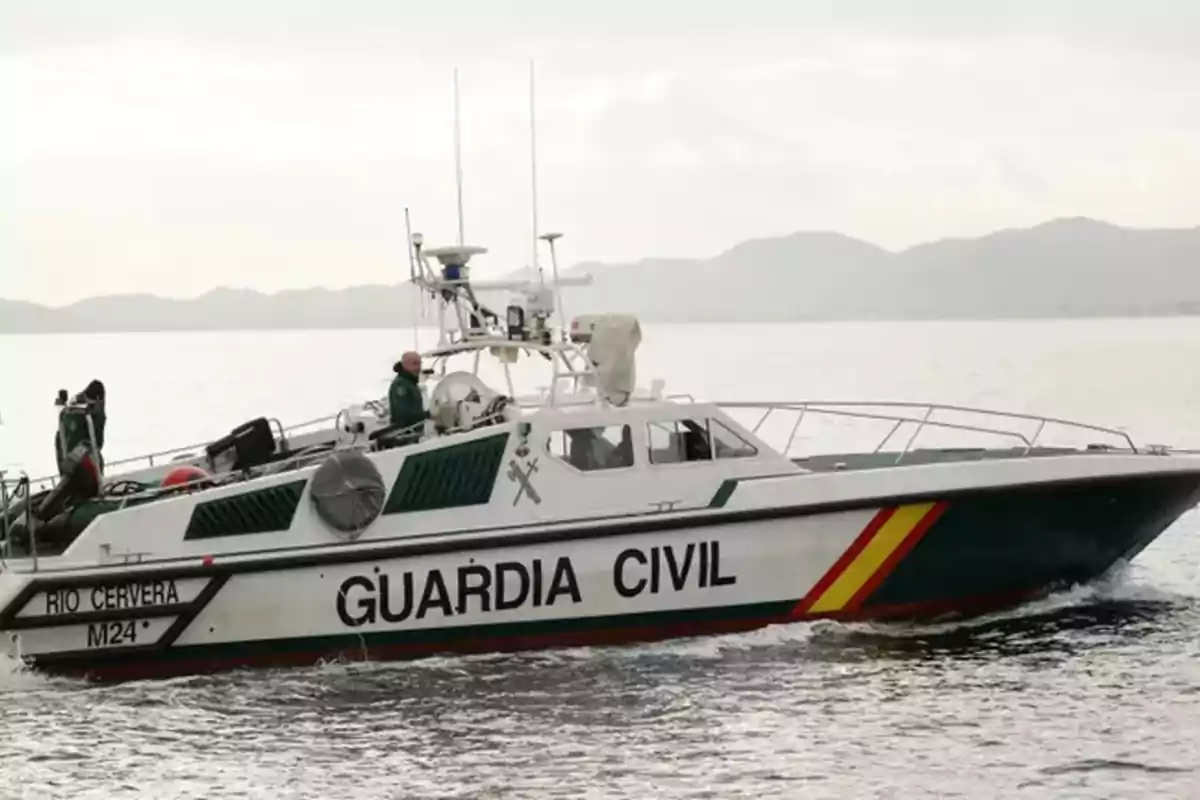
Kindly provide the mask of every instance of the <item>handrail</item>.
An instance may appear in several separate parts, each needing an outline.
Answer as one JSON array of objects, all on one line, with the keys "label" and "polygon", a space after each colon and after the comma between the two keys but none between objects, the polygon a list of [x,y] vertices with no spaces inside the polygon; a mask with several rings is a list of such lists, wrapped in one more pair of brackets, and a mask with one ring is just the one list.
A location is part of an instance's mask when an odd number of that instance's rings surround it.
[{"label": "handrail", "polygon": [[[190,489],[218,488],[307,468],[312,465],[300,463],[305,455],[315,455],[317,447],[291,454],[288,459],[263,466],[283,465],[283,469],[273,470],[256,469],[202,476],[170,487],[150,486],[140,490],[119,496],[122,507],[130,500],[141,498],[153,498],[169,495],[181,494]],[[508,421],[502,409],[473,420],[468,424],[448,429],[437,435],[444,436],[468,432],[498,421]],[[32,524],[32,503],[27,503],[25,510],[33,572],[38,571],[39,565],[36,528]],[[0,498],[0,504],[7,510],[8,504],[7,485],[24,486],[26,494],[31,496],[32,492],[30,479],[24,475],[17,481],[7,480],[0,472],[0,491],[5,493]],[[376,442],[365,438],[360,442],[357,436],[349,443],[335,444],[331,452],[374,449]],[[388,432],[393,435],[401,435],[423,429],[426,421],[422,421]],[[4,535],[3,557],[10,557],[8,536]],[[147,552],[138,554],[140,556],[153,554]],[[4,560],[3,566],[8,569],[8,563]],[[106,495],[101,495],[96,499],[105,499]]]},{"label": "handrail", "polygon": [[[154,467],[154,458],[175,454],[182,454],[207,447],[214,440],[207,440],[201,442],[114,460],[106,462],[108,467],[115,467],[141,461],[150,461],[149,466]],[[272,418],[268,421],[274,423],[275,428],[283,438],[301,429],[321,423],[336,422],[344,411],[339,411],[338,413],[308,420],[284,427],[277,418]]]},{"label": "handrail", "polygon": [[[1047,425],[1058,425],[1070,428],[1101,433],[1120,439],[1132,453],[1140,450],[1126,431],[1061,418],[1017,412],[1002,411],[956,404],[877,400],[857,400],[821,401],[716,401],[712,404],[722,408],[764,409],[763,415],[752,429],[756,432],[773,412],[794,411],[800,414],[784,449],[790,448],[806,413],[821,415],[894,422],[893,427],[875,449],[880,450],[904,423],[912,422],[918,426],[901,453],[902,457],[926,427],[967,431],[1016,438],[1027,452],[1035,447]],[[1037,423],[1032,437],[1019,431],[980,425],[972,425],[934,419],[935,412],[953,412]],[[111,469],[145,461],[153,469],[156,460],[165,456],[189,454],[207,446],[210,441],[109,461],[107,466]],[[342,410],[334,414],[315,418],[284,427],[276,420],[272,420],[282,435],[290,436],[305,429],[334,422],[335,431],[344,414]],[[890,409],[911,409],[925,416],[918,418],[898,414],[872,413],[848,409]],[[58,480],[56,474],[28,479],[31,484],[41,485]],[[689,393],[668,395],[665,399],[695,401]],[[531,408],[520,397],[513,397],[513,405],[519,408]],[[379,407],[379,401],[368,401],[363,407]],[[569,400],[560,405],[575,405]]]},{"label": "handrail", "polygon": [[[878,453],[904,422],[918,423],[918,433],[921,426],[927,424],[942,428],[983,433],[1016,438],[1029,447],[1031,443],[1027,437],[1018,432],[1001,429],[947,422],[927,421],[920,419],[862,412],[841,411],[811,407],[803,408],[791,408],[779,406],[769,410],[794,410],[803,413],[810,413],[870,420],[897,422],[874,450]],[[906,447],[911,447],[913,436]]]},{"label": "handrail", "polygon": [[[566,379],[577,379],[593,372],[579,344],[570,340],[556,341],[548,345],[530,341],[501,339],[497,337],[488,337],[484,339],[460,342],[433,348],[424,353],[434,359],[448,360],[456,355],[479,351],[494,346],[509,346],[533,353],[576,358],[584,367],[583,371],[555,372],[555,381]],[[148,468],[155,468],[165,458],[191,456],[211,444],[212,439],[199,442],[106,461],[106,471],[144,462]],[[276,431],[280,441],[285,443],[304,429],[321,425],[331,425],[336,432],[347,410],[341,408],[338,412],[285,426],[276,418],[268,418],[268,422]],[[364,409],[379,411],[386,407],[381,399],[365,401],[361,404]],[[30,480],[39,484],[57,480],[57,475],[47,475]],[[529,407],[522,403],[514,397],[514,403],[520,407]]]},{"label": "handrail", "polygon": [[[193,455],[194,451],[201,450],[211,444],[212,440],[107,461],[105,472],[114,477],[119,473],[116,468],[140,462],[147,462],[147,468],[156,467],[155,460],[167,456]],[[286,441],[288,437],[303,429],[322,423],[339,422],[345,410],[341,410],[335,414],[312,419],[284,427],[277,418],[268,419],[280,436],[281,441]],[[58,477],[55,473],[29,479],[32,484],[40,485],[57,481]],[[378,403],[378,401],[367,401],[363,407],[368,407]]]},{"label": "handrail", "polygon": [[[118,459],[106,461],[105,466],[106,477],[115,477],[121,472],[117,468],[146,461],[147,468],[154,468],[156,459],[161,459],[165,456],[183,456],[198,455],[214,440],[207,440],[198,443],[170,448]],[[316,430],[320,426],[332,424],[333,432],[337,434],[340,430],[339,425],[346,414],[346,409],[341,409],[336,413],[314,418],[289,425],[284,427],[277,418],[268,418],[268,423],[272,425],[281,442],[285,442],[310,428]],[[40,485],[56,482],[59,477],[56,473],[29,479],[33,484]],[[360,404],[365,409],[380,411],[385,407],[382,400],[369,400]],[[519,407],[521,403],[513,403]]]},{"label": "handrail", "polygon": [[[807,414],[885,421],[895,423],[874,450],[878,453],[904,423],[913,423],[916,427],[897,458],[897,464],[908,453],[917,437],[928,427],[975,432],[1012,438],[1022,443],[1026,454],[1036,445],[1047,425],[1059,425],[1067,428],[1106,434],[1122,440],[1131,452],[1136,453],[1140,450],[1126,431],[1059,418],[1020,412],[1010,412],[953,404],[889,401],[855,401],[714,402],[717,407],[725,409],[763,409],[764,413],[753,427],[756,433],[773,413],[781,411],[795,411],[799,417],[782,451],[785,455],[791,447],[801,422]],[[1036,429],[1030,437],[1020,430],[948,421],[934,418],[937,412],[950,412],[1036,423]],[[895,413],[871,413],[862,409],[909,409],[924,415],[916,417]]]},{"label": "handrail", "polygon": [[[295,452],[278,462],[270,462],[251,469],[202,476],[164,488],[156,485],[134,492],[119,495],[122,503],[135,499],[155,497],[165,493],[179,493],[188,489],[200,488],[207,483],[213,488],[286,473],[307,466],[295,463],[320,451],[318,446]],[[436,435],[440,437],[469,432],[498,420],[505,421],[503,410],[474,419],[471,424],[450,428]],[[340,452],[360,450],[371,450],[377,443],[364,437],[360,442],[357,436],[351,442],[336,444],[328,452]],[[424,429],[425,420],[389,432],[389,437],[401,437]],[[106,495],[99,495],[97,499],[105,499]]]},{"label": "handrail", "polygon": [[0,470],[0,567],[7,569],[7,557],[10,549],[8,516],[9,506],[8,484],[4,477],[6,470]]},{"label": "handrail", "polygon": [[[29,540],[33,571],[37,572],[39,561],[36,538],[36,528],[33,524],[33,511],[31,483],[27,474],[22,471],[21,476],[14,480],[4,478],[4,471],[0,471],[0,532],[3,538],[0,544],[0,565],[9,570],[8,560],[12,559],[12,523],[17,521],[8,519],[15,501],[23,500],[24,508],[20,513],[24,515],[25,521],[24,526]],[[7,491],[10,484],[14,487],[12,494]]]}]

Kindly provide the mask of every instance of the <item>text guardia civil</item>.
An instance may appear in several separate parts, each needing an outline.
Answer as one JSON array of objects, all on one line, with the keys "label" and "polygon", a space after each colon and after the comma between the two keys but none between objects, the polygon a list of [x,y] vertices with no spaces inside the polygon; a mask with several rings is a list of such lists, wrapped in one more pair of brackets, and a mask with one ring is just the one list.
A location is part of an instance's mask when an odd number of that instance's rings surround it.
[{"label": "text guardia civil", "polygon": [[[527,561],[502,561],[490,566],[469,564],[450,569],[435,569],[423,572],[405,571],[393,575],[376,568],[372,575],[351,575],[341,583],[336,599],[336,613],[344,625],[354,627],[380,622],[393,623],[424,619],[432,613],[447,617],[475,612],[488,612],[584,602],[573,561],[566,555],[549,562],[537,557]],[[612,564],[612,587],[619,596],[628,599],[645,594],[734,585],[737,576],[721,574],[719,541],[703,542],[677,547],[626,548],[617,555]]]},{"label": "text guardia civil", "polygon": [[[584,603],[585,599],[572,556],[504,560],[486,566],[472,559],[458,567],[421,570],[388,570],[375,565],[368,574],[353,574],[340,582],[333,602],[340,623],[351,628],[380,623],[393,624],[439,617]],[[738,577],[722,569],[720,544],[717,540],[694,543],[622,549],[610,563],[611,591],[624,600],[663,593],[733,586]],[[127,614],[177,612],[189,603],[211,577],[188,578],[183,592],[174,579],[144,579],[111,584],[59,587],[45,591],[26,604],[26,610],[38,609],[31,618],[116,613]],[[86,627],[86,648],[102,648],[127,646],[157,639],[148,629],[150,622],[132,616],[117,620],[89,622]]]}]

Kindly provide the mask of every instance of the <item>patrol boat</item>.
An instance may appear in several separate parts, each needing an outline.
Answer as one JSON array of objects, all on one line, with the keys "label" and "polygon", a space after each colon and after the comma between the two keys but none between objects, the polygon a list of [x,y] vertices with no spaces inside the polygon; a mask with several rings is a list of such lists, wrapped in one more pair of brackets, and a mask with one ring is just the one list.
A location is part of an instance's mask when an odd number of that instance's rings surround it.
[{"label": "patrol boat", "polygon": [[[396,430],[381,402],[362,404],[295,431],[258,418],[200,449],[109,469],[99,493],[43,519],[48,490],[23,475],[0,493],[4,561],[0,573],[0,636],[9,655],[48,672],[118,680],[345,660],[389,660],[435,653],[495,651],[641,641],[734,631],[819,618],[855,620],[918,619],[991,610],[1094,579],[1132,558],[1200,499],[1200,457],[1137,445],[1123,432],[1061,420],[933,404],[842,402],[720,403],[667,394],[661,380],[638,386],[635,355],[643,334],[637,318],[618,314],[578,317],[566,325],[560,288],[589,281],[560,278],[550,233],[551,281],[538,270],[525,281],[472,282],[467,263],[484,248],[457,246],[427,250],[419,234],[410,236],[411,280],[438,304],[439,344],[425,353],[430,418],[415,429]],[[883,426],[885,436],[859,453],[820,448],[821,436],[837,445],[850,422]],[[997,447],[917,447],[917,438],[937,434],[1008,439]],[[502,315],[492,312],[476,295],[499,289],[517,293]],[[516,377],[534,367],[543,370],[544,383],[518,393]],[[1072,444],[1053,444],[1055,429],[1084,438]]]}]

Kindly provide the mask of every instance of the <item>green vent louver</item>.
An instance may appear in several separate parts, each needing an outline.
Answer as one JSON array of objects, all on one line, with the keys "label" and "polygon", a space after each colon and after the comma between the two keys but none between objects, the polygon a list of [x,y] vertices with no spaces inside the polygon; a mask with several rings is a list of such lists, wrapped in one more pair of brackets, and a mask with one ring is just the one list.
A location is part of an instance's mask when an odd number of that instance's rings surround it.
[{"label": "green vent louver", "polygon": [[307,480],[300,480],[241,494],[221,498],[200,503],[195,507],[184,538],[190,540],[284,531],[289,529]]},{"label": "green vent louver", "polygon": [[388,514],[449,508],[489,503],[496,476],[507,444],[508,433],[494,436],[410,456],[406,458],[388,497],[383,513]]}]

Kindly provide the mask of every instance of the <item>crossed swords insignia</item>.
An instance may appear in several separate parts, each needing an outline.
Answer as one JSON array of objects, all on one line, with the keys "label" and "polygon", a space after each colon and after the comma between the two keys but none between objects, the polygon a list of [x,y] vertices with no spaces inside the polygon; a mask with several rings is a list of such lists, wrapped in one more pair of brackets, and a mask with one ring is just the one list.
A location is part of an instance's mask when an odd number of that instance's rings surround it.
[{"label": "crossed swords insignia", "polygon": [[516,460],[510,460],[510,467],[507,473],[509,479],[519,484],[519,489],[513,501],[513,506],[517,505],[523,494],[527,494],[530,499],[536,504],[540,504],[542,499],[530,482],[530,476],[538,471],[537,460],[536,456],[523,471]]}]

